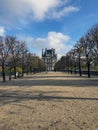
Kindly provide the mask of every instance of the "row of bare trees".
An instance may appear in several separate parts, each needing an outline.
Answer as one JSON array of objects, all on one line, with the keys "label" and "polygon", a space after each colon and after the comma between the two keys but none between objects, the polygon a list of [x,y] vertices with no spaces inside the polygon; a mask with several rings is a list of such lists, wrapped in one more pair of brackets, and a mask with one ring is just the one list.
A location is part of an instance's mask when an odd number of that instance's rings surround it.
[{"label": "row of bare trees", "polygon": [[3,82],[5,82],[6,78],[5,80],[6,68],[10,69],[9,70],[8,75],[9,75],[9,79],[11,79],[11,70],[13,69],[14,78],[16,79],[17,67],[20,67],[22,71],[22,75],[23,77],[25,71],[27,74],[32,72],[32,70],[36,67],[40,69],[38,70],[44,70],[45,68],[45,66],[41,59],[37,56],[35,56],[31,53],[28,51],[26,43],[22,41],[17,40],[15,37],[10,36],[2,37],[0,35],[0,62],[1,72],[2,70],[1,74],[3,78]]},{"label": "row of bare trees", "polygon": [[82,71],[85,70],[87,71],[88,77],[90,77],[91,73],[90,73],[92,68],[93,70],[98,67],[98,24],[97,24],[93,26],[92,27],[86,34],[87,35],[85,35],[79,39],[79,40],[75,45],[66,55],[67,56],[63,56],[58,62],[55,66],[55,69],[61,70],[64,69],[62,70],[67,70],[69,73],[69,70],[72,74],[74,72],[75,74],[78,70],[80,76],[82,75]]}]

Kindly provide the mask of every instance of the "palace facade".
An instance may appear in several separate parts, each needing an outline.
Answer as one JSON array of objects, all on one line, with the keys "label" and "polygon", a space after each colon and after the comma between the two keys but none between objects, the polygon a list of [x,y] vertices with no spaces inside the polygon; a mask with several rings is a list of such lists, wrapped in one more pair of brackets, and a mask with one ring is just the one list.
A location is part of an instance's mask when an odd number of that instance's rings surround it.
[{"label": "palace facade", "polygon": [[42,59],[44,62],[46,66],[46,71],[53,71],[54,69],[55,64],[57,61],[57,54],[55,53],[55,49],[51,48],[53,49],[42,49]]}]

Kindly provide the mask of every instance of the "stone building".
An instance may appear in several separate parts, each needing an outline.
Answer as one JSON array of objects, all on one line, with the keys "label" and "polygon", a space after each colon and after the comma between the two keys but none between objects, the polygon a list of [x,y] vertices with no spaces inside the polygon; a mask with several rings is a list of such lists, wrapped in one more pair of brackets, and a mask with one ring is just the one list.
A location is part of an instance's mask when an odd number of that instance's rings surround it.
[{"label": "stone building", "polygon": [[46,50],[42,49],[42,59],[46,65],[46,70],[49,71],[53,71],[54,69],[55,64],[57,61],[57,54],[55,53],[55,49],[51,48],[53,49],[44,49]]}]

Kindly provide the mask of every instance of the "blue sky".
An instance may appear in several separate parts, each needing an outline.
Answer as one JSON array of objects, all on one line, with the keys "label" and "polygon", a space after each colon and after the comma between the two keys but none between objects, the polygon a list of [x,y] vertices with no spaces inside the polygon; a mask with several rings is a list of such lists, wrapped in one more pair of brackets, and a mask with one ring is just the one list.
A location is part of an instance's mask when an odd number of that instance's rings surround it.
[{"label": "blue sky", "polygon": [[75,44],[79,39],[82,36],[95,24],[98,23],[98,0],[0,0],[0,35],[8,35],[15,36],[20,40],[26,41],[27,44],[29,49],[32,53],[36,53],[37,55],[41,56],[41,52],[42,48],[48,48],[48,49],[52,48],[56,49],[57,55],[58,53],[58,58],[60,58],[60,56],[65,55]]}]

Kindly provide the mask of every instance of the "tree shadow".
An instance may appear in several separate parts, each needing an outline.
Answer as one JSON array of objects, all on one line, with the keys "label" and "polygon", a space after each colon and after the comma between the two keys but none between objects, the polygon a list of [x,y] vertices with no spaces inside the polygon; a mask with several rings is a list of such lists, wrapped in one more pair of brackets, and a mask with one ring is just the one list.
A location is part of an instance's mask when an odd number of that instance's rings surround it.
[{"label": "tree shadow", "polygon": [[46,78],[44,79],[49,78],[47,79],[52,78],[65,78],[65,76],[57,76],[53,75],[55,76],[48,75],[50,76],[37,75],[33,75],[29,76],[25,76],[24,79],[34,78],[35,80],[35,78],[40,79],[41,78],[42,79]]},{"label": "tree shadow", "polygon": [[[42,86],[44,89],[44,86],[48,86],[55,87],[59,86],[68,87],[98,87],[98,80],[94,78],[90,79],[86,78],[86,79],[82,77],[83,78],[76,78],[79,76],[73,77],[75,76],[66,75],[68,76],[39,76],[41,75],[37,76],[34,79],[34,75],[32,76],[28,76],[24,78],[19,79],[15,79],[11,81],[8,81],[4,83],[1,82],[0,85],[1,88],[10,86],[15,88],[20,87],[25,87],[24,89],[30,87],[37,86],[35,87]],[[58,96],[60,92],[61,93],[67,93],[67,91],[44,91],[46,90],[38,91],[30,91],[29,89],[24,91],[23,88],[21,89],[17,88],[19,89],[14,90],[10,88],[11,89],[0,89],[0,102],[1,106],[5,104],[15,103],[23,101],[33,100],[42,101],[61,101],[59,102],[66,100],[85,100],[98,101],[98,98],[84,97],[78,97]],[[57,77],[61,79],[56,79]]]},{"label": "tree shadow", "polygon": [[59,80],[55,79],[40,79],[42,80],[38,79],[30,79],[32,78],[28,79],[24,79],[24,78],[19,80],[17,79],[18,80],[8,81],[5,83],[0,83],[0,86],[6,86],[4,87],[9,86],[21,86],[19,87],[23,86],[25,87],[29,86],[27,87],[38,86],[63,86],[67,87],[65,86],[69,87],[67,86],[72,87],[98,87],[98,80],[92,79],[93,80],[89,79],[81,79],[83,78],[79,79],[74,79],[76,80],[72,79],[57,79]]},{"label": "tree shadow", "polygon": [[[79,101],[77,100],[84,101],[98,101],[98,98],[90,97],[82,97],[66,96],[60,96],[56,94],[63,93],[67,93],[67,91],[27,91],[25,92],[20,90],[16,91],[18,90],[14,91],[16,90],[12,91],[8,90],[7,91],[3,90],[1,91],[0,92],[1,93],[2,93],[0,96],[0,106],[2,106],[8,104],[14,104],[21,103],[23,101],[28,101],[30,100],[35,101],[33,100],[40,101],[53,101],[62,102],[68,100],[75,100]],[[26,105],[23,107],[27,107],[26,106],[30,109],[31,109],[33,108]],[[21,104],[20,104],[18,105],[23,105]]]}]

